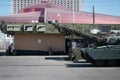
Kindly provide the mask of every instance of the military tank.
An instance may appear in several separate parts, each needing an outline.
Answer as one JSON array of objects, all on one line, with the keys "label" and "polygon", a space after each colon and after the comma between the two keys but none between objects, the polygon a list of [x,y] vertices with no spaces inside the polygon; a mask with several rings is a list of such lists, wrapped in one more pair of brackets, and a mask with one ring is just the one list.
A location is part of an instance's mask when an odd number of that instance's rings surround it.
[{"label": "military tank", "polygon": [[83,48],[80,50],[81,54],[81,56],[89,62],[95,65],[100,66],[114,66],[119,65],[120,61],[120,37],[118,36],[111,36],[113,37],[109,37],[105,38],[107,39],[107,45],[101,46],[95,46],[91,47]]}]

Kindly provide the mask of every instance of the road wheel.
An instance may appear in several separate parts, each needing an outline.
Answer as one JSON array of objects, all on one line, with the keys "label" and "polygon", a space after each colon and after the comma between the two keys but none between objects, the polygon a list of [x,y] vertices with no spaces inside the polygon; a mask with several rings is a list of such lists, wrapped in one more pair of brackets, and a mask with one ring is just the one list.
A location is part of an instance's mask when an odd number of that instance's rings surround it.
[{"label": "road wheel", "polygon": [[108,59],[107,64],[111,66],[116,66],[118,62],[117,60],[109,60]]},{"label": "road wheel", "polygon": [[93,62],[95,63],[94,64],[97,66],[105,66],[105,61],[103,60],[97,60]]}]

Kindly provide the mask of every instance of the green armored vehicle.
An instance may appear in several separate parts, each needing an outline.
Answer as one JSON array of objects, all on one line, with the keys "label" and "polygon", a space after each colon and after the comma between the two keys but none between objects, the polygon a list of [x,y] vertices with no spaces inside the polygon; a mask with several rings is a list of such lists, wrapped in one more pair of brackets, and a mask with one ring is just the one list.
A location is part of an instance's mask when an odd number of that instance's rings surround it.
[{"label": "green armored vehicle", "polygon": [[115,36],[111,37],[107,37],[107,45],[103,46],[99,46],[99,47],[94,46],[90,48],[91,47],[84,48],[80,50],[81,52],[82,57],[88,61],[89,62],[96,65],[101,66],[107,65],[111,66],[115,66],[119,64],[120,60],[120,37],[118,36]]}]

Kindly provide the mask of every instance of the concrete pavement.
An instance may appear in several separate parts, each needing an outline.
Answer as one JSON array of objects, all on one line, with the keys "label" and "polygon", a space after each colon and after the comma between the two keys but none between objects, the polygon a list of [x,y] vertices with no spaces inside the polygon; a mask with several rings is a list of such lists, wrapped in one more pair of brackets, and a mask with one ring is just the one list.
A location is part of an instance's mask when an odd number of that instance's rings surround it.
[{"label": "concrete pavement", "polygon": [[66,61],[62,58],[65,56],[32,56],[0,56],[0,80],[119,80],[120,76],[120,67],[95,67],[91,65],[92,64],[86,62],[85,60],[81,60],[81,63],[74,63],[70,61]]}]

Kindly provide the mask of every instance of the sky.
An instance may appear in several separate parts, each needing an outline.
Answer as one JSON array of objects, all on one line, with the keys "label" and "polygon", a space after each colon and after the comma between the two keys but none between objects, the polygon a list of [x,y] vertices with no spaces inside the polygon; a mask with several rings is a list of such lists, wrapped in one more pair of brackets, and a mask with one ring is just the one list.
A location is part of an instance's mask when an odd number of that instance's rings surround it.
[{"label": "sky", "polygon": [[[95,11],[95,13],[107,14],[108,15],[120,16],[120,0],[83,0],[83,10],[82,11],[88,12],[92,12],[92,8],[94,5]],[[0,16],[5,15],[9,15],[10,13],[10,0],[0,0]]]},{"label": "sky", "polygon": [[95,13],[98,13],[111,15],[120,16],[120,0],[83,0],[83,11],[90,12],[92,12],[93,5],[95,9]]}]

